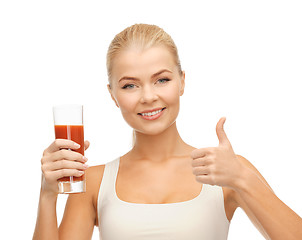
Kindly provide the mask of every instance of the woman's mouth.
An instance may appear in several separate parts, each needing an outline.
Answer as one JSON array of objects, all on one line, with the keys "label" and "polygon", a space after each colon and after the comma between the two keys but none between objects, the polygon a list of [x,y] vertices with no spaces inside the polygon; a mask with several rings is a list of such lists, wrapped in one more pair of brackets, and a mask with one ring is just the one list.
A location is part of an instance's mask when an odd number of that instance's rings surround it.
[{"label": "woman's mouth", "polygon": [[138,113],[138,115],[140,115],[143,119],[150,120],[154,120],[158,118],[162,115],[163,110],[167,108],[165,107],[161,109],[156,111],[145,113]]}]

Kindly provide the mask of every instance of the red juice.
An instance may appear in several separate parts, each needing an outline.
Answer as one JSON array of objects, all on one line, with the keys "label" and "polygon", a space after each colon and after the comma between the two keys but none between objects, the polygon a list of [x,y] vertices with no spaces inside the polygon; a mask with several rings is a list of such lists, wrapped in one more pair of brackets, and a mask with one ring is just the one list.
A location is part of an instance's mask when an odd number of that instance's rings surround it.
[{"label": "red juice", "polygon": [[[84,157],[84,132],[83,125],[55,125],[55,138],[58,139],[68,139],[80,144],[80,148],[72,151],[75,151],[81,153]],[[63,177],[59,179],[58,180],[62,182],[71,181],[83,181],[84,179],[84,175],[80,176],[82,177]]]}]

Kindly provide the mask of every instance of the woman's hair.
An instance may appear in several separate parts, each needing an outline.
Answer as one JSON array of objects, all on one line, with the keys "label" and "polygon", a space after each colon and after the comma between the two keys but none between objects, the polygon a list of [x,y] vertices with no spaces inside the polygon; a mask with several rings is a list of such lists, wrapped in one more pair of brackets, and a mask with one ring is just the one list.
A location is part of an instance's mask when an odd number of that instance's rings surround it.
[{"label": "woman's hair", "polygon": [[[169,50],[173,57],[176,65],[181,76],[182,71],[177,48],[173,40],[170,35],[166,33],[163,29],[155,25],[143,24],[135,24],[129,27],[128,27],[121,32],[116,35],[110,44],[108,49],[107,56],[107,70],[109,85],[112,89],[112,79],[111,79],[114,60],[118,55],[122,51],[133,48],[133,47],[142,51],[155,46],[165,46]],[[135,133],[133,130],[133,136],[132,147],[135,142]]]}]

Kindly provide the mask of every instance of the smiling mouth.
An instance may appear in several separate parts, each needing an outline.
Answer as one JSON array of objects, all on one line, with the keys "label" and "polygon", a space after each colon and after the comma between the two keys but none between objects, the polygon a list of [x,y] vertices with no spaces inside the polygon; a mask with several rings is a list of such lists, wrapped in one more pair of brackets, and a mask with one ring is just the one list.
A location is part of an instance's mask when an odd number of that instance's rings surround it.
[{"label": "smiling mouth", "polygon": [[165,107],[160,110],[154,111],[155,112],[142,113],[138,113],[138,115],[147,116],[152,116],[156,114],[157,114],[167,108]]}]

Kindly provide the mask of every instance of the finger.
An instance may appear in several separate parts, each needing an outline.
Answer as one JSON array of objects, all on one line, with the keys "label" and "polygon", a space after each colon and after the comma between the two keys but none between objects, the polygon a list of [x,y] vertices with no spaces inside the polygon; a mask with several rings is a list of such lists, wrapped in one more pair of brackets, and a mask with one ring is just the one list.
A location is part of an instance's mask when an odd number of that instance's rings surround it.
[{"label": "finger", "polygon": [[49,160],[47,161],[51,162],[63,160],[76,161],[84,163],[87,162],[88,159],[80,153],[73,151],[71,151],[66,149],[62,149],[60,150],[55,152],[51,154],[48,158]]},{"label": "finger", "polygon": [[88,159],[80,153],[73,151],[65,149],[61,149],[61,150],[51,153],[47,154],[42,157],[41,162],[42,165],[47,163],[52,162],[63,160],[77,161],[80,162],[84,163],[88,161]]},{"label": "finger", "polygon": [[90,144],[90,143],[87,139],[84,143],[84,149],[87,150],[89,148]]},{"label": "finger", "polygon": [[47,164],[47,165],[44,170],[53,171],[64,169],[75,169],[84,171],[85,170],[88,168],[88,165],[79,162],[64,160],[60,160],[62,161],[58,161],[51,163],[53,164]]},{"label": "finger", "polygon": [[197,158],[192,160],[192,167],[206,166],[210,164],[211,162],[208,158],[204,157],[202,158]]},{"label": "finger", "polygon": [[216,185],[211,176],[209,175],[199,175],[195,177],[197,182],[205,184],[214,185]]},{"label": "finger", "polygon": [[210,173],[210,171],[207,166],[201,166],[197,167],[194,167],[192,171],[194,175],[198,176],[199,175],[206,175]]},{"label": "finger", "polygon": [[81,176],[86,172],[75,169],[61,169],[56,171],[50,172],[47,174],[47,178],[50,180],[57,180],[63,177],[68,177],[72,176],[79,177]]},{"label": "finger", "polygon": [[207,156],[205,155],[209,152],[207,148],[199,148],[201,149],[196,149],[191,152],[191,158],[193,159],[197,158],[201,158],[205,156]]},{"label": "finger", "polygon": [[58,151],[62,149],[70,149],[75,150],[81,147],[80,146],[80,145],[75,142],[71,140],[65,139],[57,139],[47,148],[47,152],[53,152]]},{"label": "finger", "polygon": [[219,140],[219,145],[225,145],[230,144],[230,143],[225,132],[223,127],[226,120],[225,116],[224,118],[223,116],[218,122],[216,126],[216,133]]}]

